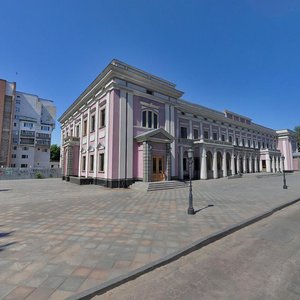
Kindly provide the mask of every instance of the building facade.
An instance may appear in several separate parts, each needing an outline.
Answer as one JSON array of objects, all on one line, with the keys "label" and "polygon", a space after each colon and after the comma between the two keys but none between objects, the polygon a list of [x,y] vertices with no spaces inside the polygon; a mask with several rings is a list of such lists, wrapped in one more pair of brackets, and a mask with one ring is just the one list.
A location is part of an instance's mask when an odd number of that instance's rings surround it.
[{"label": "building facade", "polygon": [[[16,91],[16,84],[0,80],[0,105],[2,112],[0,107],[0,115],[1,151],[0,165],[4,167],[23,168],[50,168],[50,154],[51,136],[52,132],[55,127],[55,121],[56,109],[53,101],[40,98],[38,96],[22,92]],[[4,83],[6,86],[6,93],[3,98],[4,92]],[[4,105],[2,104],[4,99]]]},{"label": "building facade", "polygon": [[[188,177],[188,149],[193,149],[193,158],[192,175],[194,179],[214,179],[242,173],[265,172],[279,172],[283,170],[294,170],[293,153],[296,148],[296,135],[290,130],[277,131],[254,123],[250,118],[229,111],[221,112],[182,100],[183,92],[177,89],[175,84],[128,65],[117,60],[113,60],[86,89],[60,118],[62,133],[61,165],[64,179],[80,183],[93,183],[111,187],[125,187],[138,180],[145,182],[176,179],[183,180]],[[282,160],[282,153],[287,158]]]}]

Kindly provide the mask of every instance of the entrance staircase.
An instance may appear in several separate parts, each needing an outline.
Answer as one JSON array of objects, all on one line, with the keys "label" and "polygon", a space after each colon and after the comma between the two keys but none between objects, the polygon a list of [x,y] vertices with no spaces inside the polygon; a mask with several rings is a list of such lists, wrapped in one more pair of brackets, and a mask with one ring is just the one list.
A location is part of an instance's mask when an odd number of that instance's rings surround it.
[{"label": "entrance staircase", "polygon": [[159,191],[163,190],[172,189],[185,188],[189,186],[184,182],[180,181],[174,181],[176,180],[172,181],[166,181],[146,182],[136,182],[129,188],[136,190],[148,192],[151,191]]}]

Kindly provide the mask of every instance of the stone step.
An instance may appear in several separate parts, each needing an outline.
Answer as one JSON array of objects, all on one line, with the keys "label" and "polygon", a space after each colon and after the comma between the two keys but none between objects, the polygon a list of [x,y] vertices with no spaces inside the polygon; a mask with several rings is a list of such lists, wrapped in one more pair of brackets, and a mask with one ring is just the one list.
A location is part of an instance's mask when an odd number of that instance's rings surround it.
[{"label": "stone step", "polygon": [[132,189],[143,191],[152,191],[163,190],[172,189],[183,188],[187,187],[187,186],[185,182],[177,181],[160,181],[158,182],[148,182],[150,183],[142,182],[136,182],[131,186],[131,190]]}]

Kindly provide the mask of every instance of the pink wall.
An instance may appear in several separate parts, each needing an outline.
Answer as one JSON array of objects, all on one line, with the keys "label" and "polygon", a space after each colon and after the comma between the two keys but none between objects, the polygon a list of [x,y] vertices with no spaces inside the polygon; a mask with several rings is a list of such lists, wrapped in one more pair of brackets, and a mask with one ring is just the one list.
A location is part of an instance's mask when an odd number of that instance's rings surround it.
[{"label": "pink wall", "polygon": [[79,170],[79,145],[77,146],[73,146],[73,175],[78,176]]},{"label": "pink wall", "polygon": [[143,143],[140,143],[134,142],[133,147],[133,177],[136,178],[143,179]]},{"label": "pink wall", "polygon": [[294,171],[299,171],[299,165],[298,158],[293,158],[293,167]]}]

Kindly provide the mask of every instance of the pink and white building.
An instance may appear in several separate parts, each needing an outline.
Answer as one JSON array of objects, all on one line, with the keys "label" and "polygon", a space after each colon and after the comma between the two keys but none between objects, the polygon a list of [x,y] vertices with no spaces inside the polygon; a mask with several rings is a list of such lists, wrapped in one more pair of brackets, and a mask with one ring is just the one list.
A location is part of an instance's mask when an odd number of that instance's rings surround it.
[{"label": "pink and white building", "polygon": [[[192,147],[194,155],[192,171],[194,179],[214,179],[241,173],[266,172],[280,172],[283,168],[283,163],[286,170],[294,170],[293,153],[297,150],[296,134],[289,130],[276,131],[254,123],[250,118],[229,111],[221,112],[182,100],[183,92],[177,89],[175,84],[114,59],[74,102],[60,118],[62,133],[61,165],[64,179],[82,184],[93,183],[111,187],[126,187],[136,181],[182,180],[188,177],[188,160],[187,151]],[[284,162],[281,155],[285,156]]]}]

